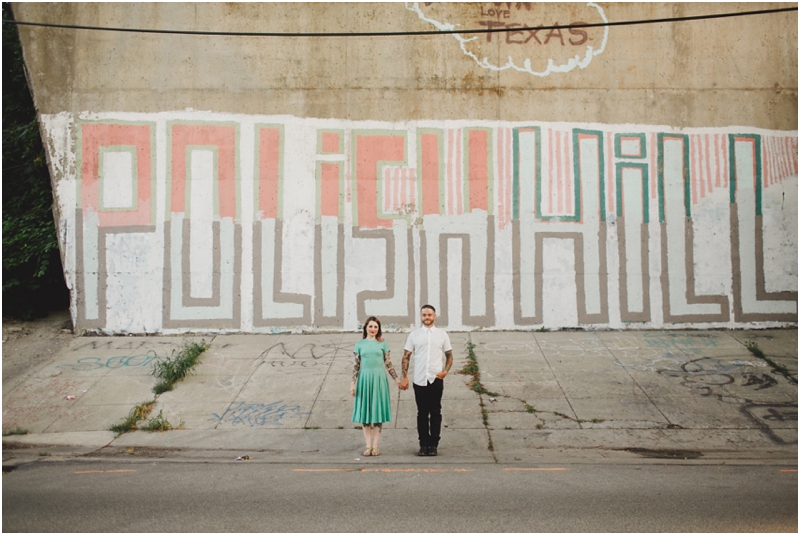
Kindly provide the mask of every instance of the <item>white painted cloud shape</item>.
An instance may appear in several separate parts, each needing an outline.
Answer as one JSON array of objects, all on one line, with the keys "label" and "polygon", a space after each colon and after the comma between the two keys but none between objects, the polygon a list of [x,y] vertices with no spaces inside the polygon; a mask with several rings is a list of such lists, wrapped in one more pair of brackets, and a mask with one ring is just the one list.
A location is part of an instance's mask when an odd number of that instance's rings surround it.
[{"label": "white painted cloud shape", "polygon": [[[483,68],[496,71],[501,71],[510,69],[543,77],[555,72],[566,73],[578,67],[586,68],[594,57],[602,53],[607,41],[609,28],[574,28],[570,26],[585,23],[608,23],[607,19],[601,7],[594,3],[581,4],[519,2],[487,3],[433,3],[407,2],[405,7],[439,30],[510,28],[508,32],[461,35],[452,34],[458,41],[463,52]],[[539,28],[560,25],[567,26],[561,29],[527,30],[517,30],[513,28]]]}]

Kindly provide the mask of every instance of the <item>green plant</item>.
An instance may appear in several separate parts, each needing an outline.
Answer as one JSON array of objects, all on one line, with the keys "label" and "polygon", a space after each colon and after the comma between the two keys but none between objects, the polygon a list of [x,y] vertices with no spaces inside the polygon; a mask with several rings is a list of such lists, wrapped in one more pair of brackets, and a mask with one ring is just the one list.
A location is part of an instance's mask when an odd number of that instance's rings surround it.
[{"label": "green plant", "polygon": [[504,429],[507,430],[513,430],[513,428],[509,426],[505,426]]},{"label": "green plant", "polygon": [[119,424],[112,425],[109,429],[118,435],[137,429],[139,423],[147,418],[154,408],[155,400],[151,400],[139,404],[133,407],[127,417],[122,420]]},{"label": "green plant", "polygon": [[782,375],[792,382],[797,384],[797,378],[792,376],[789,370],[784,366],[773,361],[770,357],[766,356],[755,341],[747,340],[744,344],[750,352],[755,356],[763,360],[769,364],[773,370],[773,371]]},{"label": "green plant", "polygon": [[496,397],[501,396],[498,393],[486,390],[480,381],[480,373],[477,358],[474,352],[476,345],[468,341],[467,346],[468,355],[467,356],[468,362],[458,373],[465,375],[471,375],[472,379],[469,384],[471,389],[475,392],[481,395],[486,395]]},{"label": "green plant", "polygon": [[487,390],[480,382],[475,382],[472,386],[472,390],[480,394],[487,396],[496,397],[500,395],[496,392],[492,392],[491,390]]},{"label": "green plant", "polygon": [[475,375],[479,374],[479,370],[476,356],[474,352],[475,344],[468,342],[467,345],[467,358],[468,362],[458,373],[466,375]]},{"label": "green plant", "polygon": [[579,418],[573,418],[565,414],[558,412],[553,412],[553,414],[562,418],[565,419],[573,421],[579,424],[583,423],[587,421]]},{"label": "green plant", "polygon": [[763,359],[765,355],[760,349],[757,343],[751,340],[746,340],[745,345],[750,352],[756,356]]},{"label": "green plant", "polygon": [[468,375],[473,375],[477,373],[478,369],[477,365],[472,363],[468,363],[458,372],[459,374]]},{"label": "green plant", "polygon": [[160,432],[167,431],[173,429],[172,425],[163,417],[163,410],[160,410],[157,416],[147,421],[147,422],[142,428],[142,430],[153,432]]},{"label": "green plant", "polygon": [[[12,24],[3,23],[3,115],[2,126],[3,204],[2,217],[3,315],[27,319],[46,315],[52,307],[67,306],[69,302],[69,293],[64,280],[52,207],[53,193],[35,109],[26,77],[21,48],[16,27]],[[15,19],[9,3],[3,3],[3,21]]]},{"label": "green plant", "polygon": [[17,427],[2,431],[2,436],[23,435],[29,434],[29,431],[26,429],[18,427]]},{"label": "green plant", "polygon": [[52,455],[48,452],[39,452],[39,456],[50,456]]},{"label": "green plant", "polygon": [[155,362],[153,366],[152,375],[162,380],[154,386],[153,391],[156,395],[172,390],[174,384],[185,377],[199,363],[199,356],[210,346],[203,340],[199,343],[187,340],[179,351],[173,350],[171,356]]},{"label": "green plant", "polygon": [[537,430],[540,430],[544,428],[544,425],[542,424],[537,424],[536,427]]},{"label": "green plant", "polygon": [[173,390],[173,384],[169,383],[165,381],[159,381],[153,388],[152,390],[154,394],[159,395],[165,392]]},{"label": "green plant", "polygon": [[525,411],[529,413],[534,413],[538,412],[536,408],[533,406],[526,403],[525,406]]},{"label": "green plant", "polygon": [[473,380],[471,389],[477,393],[482,394],[486,393],[486,391],[481,383]]}]

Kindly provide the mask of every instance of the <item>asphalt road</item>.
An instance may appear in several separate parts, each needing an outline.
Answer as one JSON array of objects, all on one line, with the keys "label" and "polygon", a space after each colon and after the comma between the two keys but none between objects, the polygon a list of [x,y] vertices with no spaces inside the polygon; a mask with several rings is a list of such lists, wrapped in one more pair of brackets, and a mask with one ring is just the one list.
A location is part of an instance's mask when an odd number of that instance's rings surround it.
[{"label": "asphalt road", "polygon": [[429,464],[430,468],[374,465],[364,466],[265,464],[254,462],[218,463],[162,462],[65,462],[29,463],[3,476],[3,532],[160,532],[386,532],[597,532],[702,532],[797,531],[798,472],[769,465],[582,464],[561,466],[513,467],[492,464],[463,466]]}]

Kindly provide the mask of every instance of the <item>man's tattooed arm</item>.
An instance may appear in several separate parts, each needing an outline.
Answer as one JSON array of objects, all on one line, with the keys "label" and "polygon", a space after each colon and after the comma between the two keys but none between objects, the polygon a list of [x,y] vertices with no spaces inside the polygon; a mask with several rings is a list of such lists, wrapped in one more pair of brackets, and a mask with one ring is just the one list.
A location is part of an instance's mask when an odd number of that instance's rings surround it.
[{"label": "man's tattooed arm", "polygon": [[402,377],[403,379],[407,378],[410,361],[410,358],[412,354],[409,350],[405,350],[402,359]]},{"label": "man's tattooed arm", "polygon": [[449,372],[453,362],[453,355],[452,350],[448,350],[450,351],[445,351],[446,360],[445,367],[445,372]]}]

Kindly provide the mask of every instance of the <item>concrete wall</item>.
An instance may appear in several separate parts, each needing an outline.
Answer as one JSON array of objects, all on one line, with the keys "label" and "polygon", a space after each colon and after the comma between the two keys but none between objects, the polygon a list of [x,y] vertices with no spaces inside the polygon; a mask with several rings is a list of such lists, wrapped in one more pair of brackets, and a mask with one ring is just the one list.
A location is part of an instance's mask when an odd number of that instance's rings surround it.
[{"label": "concrete wall", "polygon": [[[24,28],[20,31],[53,176],[65,274],[73,296],[73,314],[78,328],[111,332],[248,331],[353,329],[370,313],[398,329],[414,323],[419,306],[430,301],[439,308],[441,323],[452,329],[603,328],[759,326],[797,322],[797,17],[786,13],[700,22],[466,36],[351,38],[275,38],[186,36]],[[404,4],[16,4],[17,20],[142,28],[275,32],[413,30],[543,25],[656,18],[781,7],[787,4]]]}]

